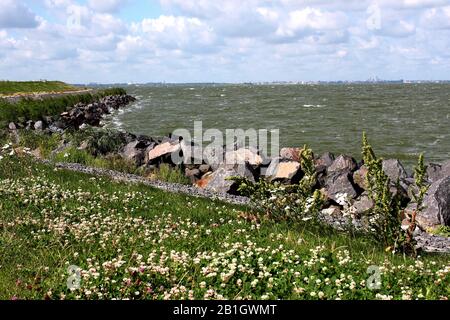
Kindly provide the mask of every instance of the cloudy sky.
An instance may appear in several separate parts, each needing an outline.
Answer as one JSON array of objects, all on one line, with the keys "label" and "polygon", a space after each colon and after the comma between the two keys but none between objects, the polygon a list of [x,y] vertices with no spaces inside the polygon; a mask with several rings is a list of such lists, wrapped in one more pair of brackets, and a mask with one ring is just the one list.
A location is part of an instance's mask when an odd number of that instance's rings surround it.
[{"label": "cloudy sky", "polygon": [[450,0],[231,0],[0,0],[0,79],[20,80],[59,79],[74,83],[101,82],[224,82],[324,80],[363,80],[376,76],[385,79],[450,79]]}]

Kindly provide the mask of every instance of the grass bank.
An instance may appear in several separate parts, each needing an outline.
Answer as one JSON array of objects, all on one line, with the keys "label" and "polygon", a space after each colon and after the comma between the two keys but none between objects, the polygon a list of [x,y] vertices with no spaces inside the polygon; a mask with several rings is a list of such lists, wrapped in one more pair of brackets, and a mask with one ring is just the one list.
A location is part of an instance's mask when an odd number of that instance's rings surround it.
[{"label": "grass bank", "polygon": [[[339,233],[327,228],[301,223],[276,223],[254,219],[248,208],[232,206],[206,199],[191,198],[138,185],[119,184],[110,180],[67,171],[55,170],[49,166],[36,163],[27,157],[9,156],[5,155],[0,164],[0,299],[104,299],[119,298],[142,299],[419,299],[447,299],[450,295],[450,257],[427,254],[415,259],[390,254],[378,249],[378,245],[368,238]],[[372,279],[379,279],[379,289],[367,288]],[[372,265],[376,269],[376,275],[366,272]]]},{"label": "grass bank", "polygon": [[78,88],[60,81],[27,81],[23,82],[9,81],[0,81],[0,95],[26,94],[33,93],[44,93],[62,92],[75,91],[80,89]]}]

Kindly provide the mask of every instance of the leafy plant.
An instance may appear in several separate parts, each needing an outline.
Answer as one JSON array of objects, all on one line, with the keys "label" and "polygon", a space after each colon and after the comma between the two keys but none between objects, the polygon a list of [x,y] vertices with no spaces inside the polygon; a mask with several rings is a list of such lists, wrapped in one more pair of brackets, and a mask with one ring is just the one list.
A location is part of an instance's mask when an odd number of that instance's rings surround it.
[{"label": "leafy plant", "polygon": [[427,168],[424,163],[424,155],[420,154],[416,168],[415,166],[414,174],[416,186],[418,187],[418,192],[415,194],[413,194],[413,199],[416,204],[416,209],[412,213],[410,217],[408,217],[409,221],[409,226],[407,230],[406,240],[405,247],[406,245],[406,250],[414,253],[414,255],[416,254],[415,249],[415,242],[413,238],[413,234],[416,227],[416,217],[417,213],[423,209],[423,200],[430,186],[425,183],[426,179],[426,172]]},{"label": "leafy plant", "polygon": [[166,182],[182,184],[186,184],[186,185],[190,184],[190,181],[185,175],[180,168],[176,167],[171,167],[170,165],[166,164],[161,164],[150,176],[151,180],[156,180]]},{"label": "leafy plant", "polygon": [[369,222],[370,233],[389,250],[395,250],[403,247],[406,240],[401,225],[401,211],[399,198],[391,192],[391,182],[389,178],[383,170],[382,165],[383,159],[377,157],[368,141],[365,131],[363,134],[363,142],[362,153],[364,163],[368,170],[367,175],[367,189],[369,196],[374,203],[374,207],[370,213]]},{"label": "leafy plant", "polygon": [[435,228],[431,228],[428,230],[426,231],[432,234],[441,236],[446,237],[450,237],[450,227],[448,226],[441,225]]},{"label": "leafy plant", "polygon": [[303,171],[304,175],[298,185],[283,185],[278,182],[271,182],[264,179],[261,179],[255,183],[243,177],[232,177],[231,180],[235,181],[239,186],[238,191],[244,195],[250,197],[253,203],[258,207],[269,217],[276,220],[299,219],[305,220],[316,219],[323,203],[322,195],[319,190],[314,190],[317,180],[313,159],[313,151],[305,146],[300,153],[300,164]]}]

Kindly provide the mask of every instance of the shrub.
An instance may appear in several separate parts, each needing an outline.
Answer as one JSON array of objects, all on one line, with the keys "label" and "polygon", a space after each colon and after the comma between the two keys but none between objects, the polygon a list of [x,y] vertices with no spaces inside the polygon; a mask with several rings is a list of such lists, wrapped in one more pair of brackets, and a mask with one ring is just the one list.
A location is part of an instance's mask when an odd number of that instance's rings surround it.
[{"label": "shrub", "polygon": [[134,162],[127,160],[123,158],[119,155],[109,155],[105,157],[96,158],[96,160],[101,158],[101,162],[97,163],[94,163],[93,166],[101,167],[103,168],[117,171],[130,174],[134,174],[137,173],[138,168],[136,166]]},{"label": "shrub", "polygon": [[95,163],[95,158],[85,150],[80,150],[75,147],[68,147],[68,148],[61,152],[55,155],[54,159],[52,159],[56,162],[75,163],[76,163],[84,165],[90,165]]},{"label": "shrub", "polygon": [[154,180],[162,181],[171,183],[186,184],[190,184],[190,180],[187,178],[180,168],[176,167],[171,167],[170,165],[166,164],[162,164],[155,170],[154,170],[150,176],[151,179]]},{"label": "shrub", "polygon": [[323,202],[322,196],[319,190],[314,190],[317,180],[316,174],[313,161],[313,155],[311,150],[305,146],[300,154],[300,162],[304,175],[298,185],[283,185],[278,182],[273,183],[266,180],[262,179],[255,183],[243,177],[231,177],[233,181],[237,182],[239,186],[238,191],[244,195],[249,197],[256,207],[261,209],[269,218],[277,220],[297,219],[308,220],[312,219],[317,220],[318,214],[322,206]]},{"label": "shrub", "polygon": [[377,158],[369,142],[365,133],[363,133],[363,142],[362,153],[364,163],[368,170],[367,176],[368,194],[374,203],[374,207],[369,214],[369,230],[374,237],[385,246],[386,249],[392,250],[401,249],[406,242],[405,235],[401,227],[401,211],[399,198],[391,193],[391,182],[389,178],[383,170],[382,165],[383,159]]},{"label": "shrub", "polygon": [[38,134],[32,131],[22,130],[19,135],[20,138],[19,145],[23,147],[27,147],[33,150],[38,149],[43,157],[46,158],[50,155],[53,150],[57,148],[59,144],[61,139],[60,135],[55,133],[50,135]]}]

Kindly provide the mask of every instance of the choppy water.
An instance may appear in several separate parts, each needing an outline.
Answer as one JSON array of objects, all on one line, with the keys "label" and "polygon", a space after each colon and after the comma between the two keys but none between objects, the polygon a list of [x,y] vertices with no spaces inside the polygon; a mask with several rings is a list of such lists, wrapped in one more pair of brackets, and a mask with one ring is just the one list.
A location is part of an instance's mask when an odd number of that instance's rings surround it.
[{"label": "choppy water", "polygon": [[428,161],[437,162],[450,159],[450,84],[381,84],[365,85],[274,85],[196,85],[128,87],[128,92],[138,98],[137,102],[111,117],[108,125],[135,133],[151,135],[160,135],[167,134],[178,128],[188,128],[192,133],[194,121],[202,119],[204,129],[215,128],[222,130],[238,128],[247,129],[280,129],[280,141],[283,146],[301,146],[306,143],[310,145],[316,153],[327,151],[350,154],[360,159],[361,132],[366,131],[377,154],[386,158],[400,158],[408,165],[415,163],[418,153],[424,152]]}]

